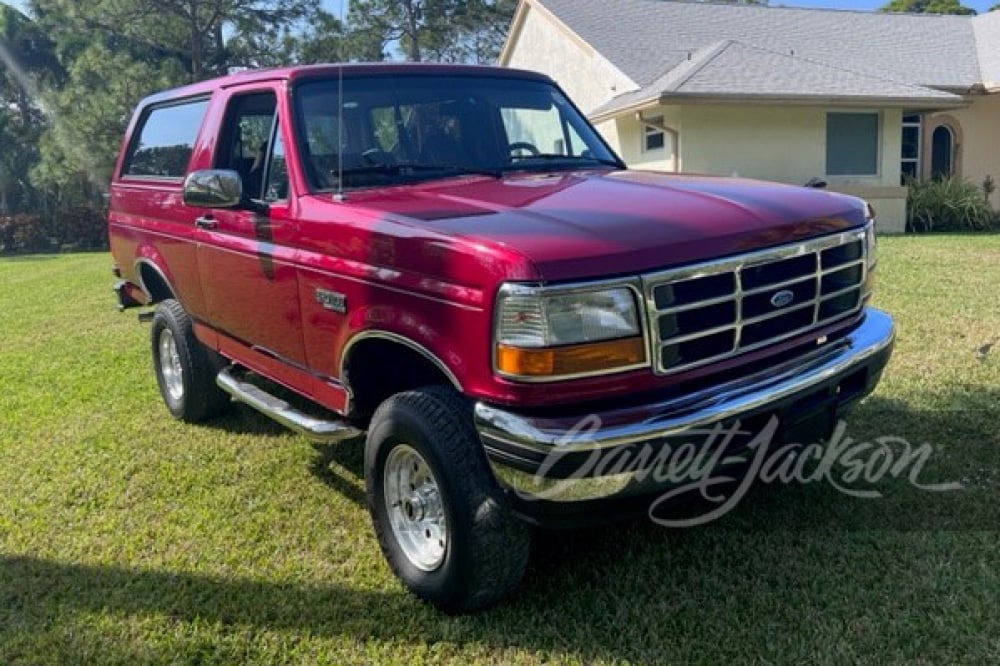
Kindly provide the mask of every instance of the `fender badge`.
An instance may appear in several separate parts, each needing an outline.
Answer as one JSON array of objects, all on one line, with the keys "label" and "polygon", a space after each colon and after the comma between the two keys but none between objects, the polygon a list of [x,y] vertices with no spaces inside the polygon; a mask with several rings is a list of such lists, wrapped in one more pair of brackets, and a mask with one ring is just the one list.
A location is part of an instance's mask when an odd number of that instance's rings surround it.
[{"label": "fender badge", "polygon": [[346,313],[346,295],[336,292],[320,289],[315,289],[315,300],[324,308],[342,314]]}]

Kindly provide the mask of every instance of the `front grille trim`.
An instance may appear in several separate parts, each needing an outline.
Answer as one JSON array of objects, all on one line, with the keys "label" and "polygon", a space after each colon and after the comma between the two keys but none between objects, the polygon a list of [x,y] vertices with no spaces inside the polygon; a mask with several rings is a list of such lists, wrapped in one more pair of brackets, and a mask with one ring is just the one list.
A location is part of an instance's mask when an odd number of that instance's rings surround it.
[{"label": "front grille trim", "polygon": [[[865,295],[862,291],[867,279],[867,261],[864,229],[862,228],[756,252],[645,274],[641,278],[649,328],[650,354],[657,375],[670,375],[704,366],[755,351],[856,315],[863,308]],[[656,289],[673,283],[715,276],[724,273],[733,273],[735,291],[730,294],[663,308],[657,307]],[[735,302],[735,318],[733,322],[715,326],[674,338],[660,339],[660,317],[684,312],[688,313],[727,301]],[[665,368],[663,361],[665,348],[730,329],[735,329],[735,344],[730,351]],[[815,281],[814,297],[774,311],[743,320],[744,298],[771,291],[776,292],[811,279]],[[742,270],[808,255],[814,255],[813,269],[766,285],[743,290]],[[799,327],[751,344],[742,344],[743,327],[812,307],[812,322],[807,326]],[[823,277],[860,265],[860,280],[850,286],[823,293]],[[824,251],[834,248],[846,248],[856,242],[860,246],[860,257],[824,266]],[[859,294],[853,308],[821,318],[823,304],[851,293]]]}]

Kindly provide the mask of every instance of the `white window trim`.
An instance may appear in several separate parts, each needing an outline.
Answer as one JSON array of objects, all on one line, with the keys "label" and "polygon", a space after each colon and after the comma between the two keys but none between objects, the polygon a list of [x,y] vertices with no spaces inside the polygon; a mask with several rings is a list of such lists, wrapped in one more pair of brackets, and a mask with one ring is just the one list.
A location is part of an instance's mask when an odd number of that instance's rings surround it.
[{"label": "white window trim", "polygon": [[[656,123],[662,124],[663,119],[661,115],[653,118],[644,119],[642,123],[641,148],[641,153],[659,153],[665,151],[667,147],[666,132],[663,128],[657,125]],[[648,148],[648,139],[656,134],[662,135],[663,145],[658,148]]]},{"label": "white window trim", "polygon": [[[915,165],[914,176],[917,180],[921,180],[921,174],[923,143],[923,116],[918,113],[911,113],[903,112],[902,117],[900,135],[902,139],[903,131],[907,128],[916,128],[917,132],[916,158],[907,158],[903,157],[901,152],[900,161],[901,168],[900,170],[901,176],[903,173],[902,164],[912,163]],[[917,117],[917,121],[906,121],[904,117],[913,115]]]}]

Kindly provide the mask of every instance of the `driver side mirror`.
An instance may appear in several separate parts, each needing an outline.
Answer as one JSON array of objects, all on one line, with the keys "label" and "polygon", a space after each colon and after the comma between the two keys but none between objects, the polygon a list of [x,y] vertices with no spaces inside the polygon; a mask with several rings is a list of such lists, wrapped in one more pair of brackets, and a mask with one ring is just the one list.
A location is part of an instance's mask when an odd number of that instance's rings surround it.
[{"label": "driver side mirror", "polygon": [[205,169],[191,172],[186,178],[183,184],[183,200],[186,205],[207,208],[235,208],[240,206],[243,202],[242,181],[238,171],[226,169]]},{"label": "driver side mirror", "polygon": [[269,208],[268,204],[248,199],[244,195],[241,176],[237,171],[229,169],[205,169],[191,172],[186,178],[183,184],[183,200],[186,205],[205,208],[244,209],[260,214],[266,214]]}]

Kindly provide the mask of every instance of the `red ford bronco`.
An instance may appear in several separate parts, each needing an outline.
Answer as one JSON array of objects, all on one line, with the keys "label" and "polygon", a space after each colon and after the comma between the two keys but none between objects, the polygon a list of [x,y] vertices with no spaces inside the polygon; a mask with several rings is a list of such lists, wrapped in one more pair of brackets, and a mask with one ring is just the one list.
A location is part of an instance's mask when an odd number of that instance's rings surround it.
[{"label": "red ford bronco", "polygon": [[567,526],[646,510],[666,485],[649,467],[658,452],[715,424],[778,418],[781,434],[806,429],[821,439],[845,407],[872,391],[891,352],[894,325],[887,315],[868,307],[876,256],[871,210],[858,199],[813,189],[724,178],[629,171],[551,79],[525,71],[466,66],[358,64],[246,72],[154,95],[140,102],[127,132],[111,186],[109,229],[119,307],[148,307],[155,375],[169,412],[187,422],[202,422],[239,400],[316,441],[348,440],[364,432],[368,505],[380,545],[394,572],[415,595],[449,612],[475,610],[497,601],[518,583],[527,561],[531,525]]}]

